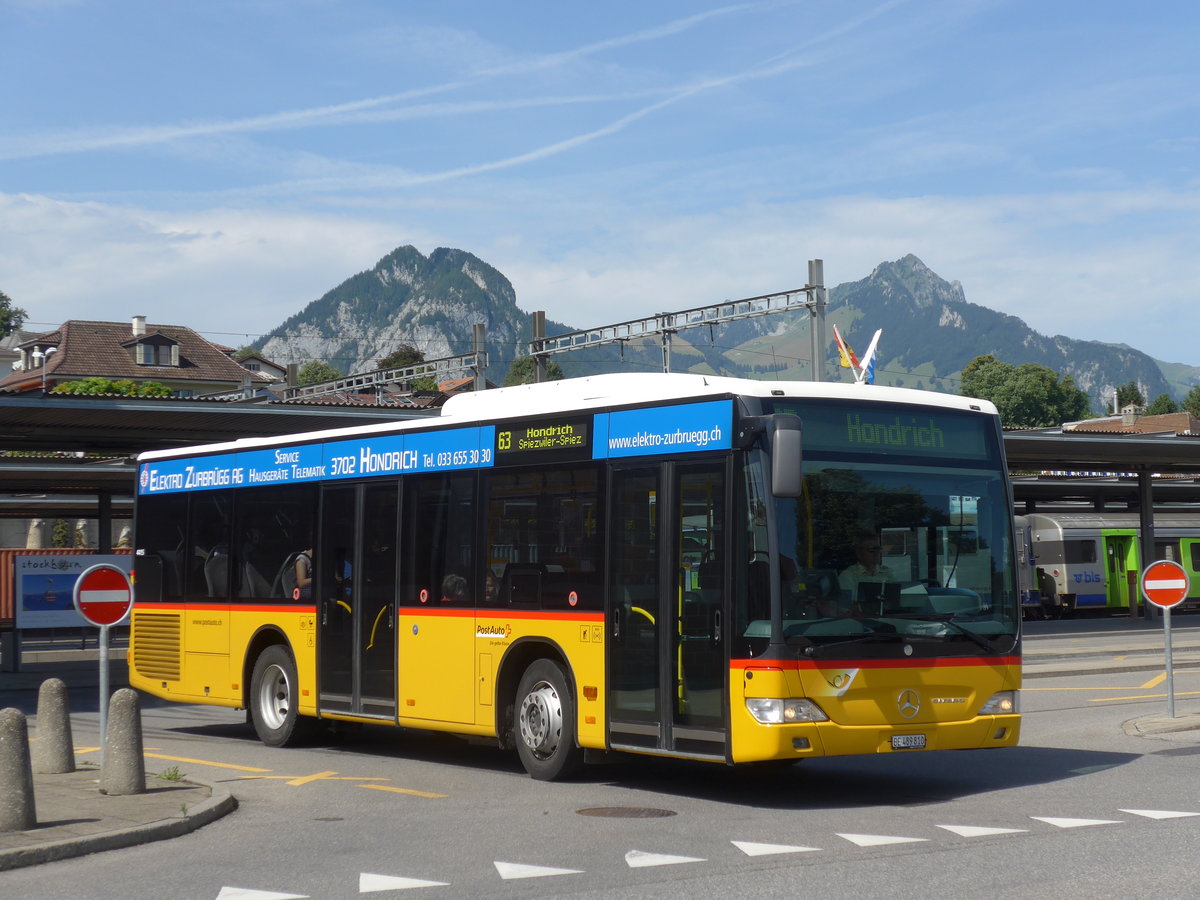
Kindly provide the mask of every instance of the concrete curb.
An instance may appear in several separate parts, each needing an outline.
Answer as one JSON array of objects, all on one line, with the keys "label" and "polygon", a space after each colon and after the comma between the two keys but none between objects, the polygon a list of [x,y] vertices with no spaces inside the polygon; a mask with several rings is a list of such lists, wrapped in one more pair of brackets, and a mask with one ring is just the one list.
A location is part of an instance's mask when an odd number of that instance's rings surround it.
[{"label": "concrete curb", "polygon": [[179,815],[139,825],[97,834],[48,842],[40,845],[0,850],[0,871],[77,857],[100,851],[116,849],[177,837],[194,831],[237,809],[237,799],[221,786],[189,777],[183,783],[209,789],[210,796]]},{"label": "concrete curb", "polygon": [[1145,716],[1126,721],[1122,727],[1126,734],[1139,737],[1144,736],[1167,734],[1196,730],[1200,730],[1200,714],[1189,714],[1172,718],[1165,715],[1157,715]]}]

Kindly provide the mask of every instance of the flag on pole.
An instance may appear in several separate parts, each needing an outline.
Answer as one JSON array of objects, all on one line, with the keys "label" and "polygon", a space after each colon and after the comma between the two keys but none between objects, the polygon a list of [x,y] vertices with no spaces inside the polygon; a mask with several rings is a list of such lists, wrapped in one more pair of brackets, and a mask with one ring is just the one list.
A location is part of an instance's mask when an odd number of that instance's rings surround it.
[{"label": "flag on pole", "polygon": [[853,351],[845,341],[841,335],[835,323],[833,329],[838,350],[840,362],[840,366],[844,368],[851,368],[857,379],[860,368],[859,362]]},{"label": "flag on pole", "polygon": [[877,356],[878,342],[883,329],[878,329],[874,334],[867,350],[864,355],[861,367],[863,374],[859,381],[864,381],[868,384],[874,384],[875,366],[875,361]]}]

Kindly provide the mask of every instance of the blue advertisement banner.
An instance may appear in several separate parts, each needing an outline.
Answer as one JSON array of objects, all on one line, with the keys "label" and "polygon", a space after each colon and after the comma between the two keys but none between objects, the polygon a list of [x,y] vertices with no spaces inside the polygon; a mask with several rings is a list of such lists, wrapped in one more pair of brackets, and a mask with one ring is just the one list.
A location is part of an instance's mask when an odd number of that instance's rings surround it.
[{"label": "blue advertisement banner", "polygon": [[490,467],[493,463],[494,426],[476,426],[443,431],[369,436],[329,443],[245,451],[202,457],[160,460],[143,463],[139,470],[138,493],[143,496],[185,491],[309,482],[388,475]]},{"label": "blue advertisement banner", "polygon": [[720,400],[674,406],[628,410],[596,415],[593,458],[617,458],[648,455],[687,453],[730,448],[732,444],[732,425],[733,405],[731,400]]},{"label": "blue advertisement banner", "polygon": [[[367,436],[328,443],[241,451],[202,457],[157,460],[141,463],[137,492],[143,496],[179,492],[320,481],[388,475],[485,468],[495,466],[496,426],[490,425],[435,431]],[[731,448],[733,404],[729,399],[595,414],[592,418],[592,459],[687,453]],[[571,439],[584,443],[586,418],[572,425]]]},{"label": "blue advertisement banner", "polygon": [[74,588],[80,574],[93,566],[103,563],[118,567],[127,574],[131,571],[133,561],[131,555],[45,555],[15,556],[14,563],[17,597],[15,612],[15,624],[18,629],[72,627],[93,627],[77,611],[74,604]]}]

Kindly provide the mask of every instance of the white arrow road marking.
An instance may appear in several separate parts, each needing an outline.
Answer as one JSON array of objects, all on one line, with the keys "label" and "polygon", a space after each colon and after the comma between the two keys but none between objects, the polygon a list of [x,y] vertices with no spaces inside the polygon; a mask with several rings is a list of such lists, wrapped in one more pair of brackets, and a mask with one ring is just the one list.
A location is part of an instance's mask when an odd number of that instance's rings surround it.
[{"label": "white arrow road marking", "polygon": [[1119,811],[1157,820],[1198,816],[1200,813],[1194,812],[1169,811],[1137,809],[1120,809]]},{"label": "white arrow road marking", "polygon": [[706,861],[705,859],[652,853],[636,850],[631,850],[625,856],[626,864],[632,868],[680,864]]},{"label": "white arrow road marking", "polygon": [[216,900],[305,900],[310,895],[305,895],[258,890],[226,886],[222,888]]},{"label": "white arrow road marking", "polygon": [[949,831],[962,837],[977,837],[1027,832],[1027,829],[1005,828],[958,825],[937,825],[936,827]]},{"label": "white arrow road marking", "polygon": [[494,865],[502,879],[509,880],[575,874],[582,874],[581,870],[537,866],[524,864],[494,861]]},{"label": "white arrow road marking", "polygon": [[869,847],[918,842],[923,842],[927,840],[923,838],[843,833],[837,833],[838,836],[851,842],[861,847]]},{"label": "white arrow road marking", "polygon": [[1123,824],[1120,820],[1116,820],[1083,819],[1079,818],[1063,818],[1032,816],[1030,818],[1064,829],[1112,824]]},{"label": "white arrow road marking", "polygon": [[437,886],[447,886],[449,883],[367,873],[360,873],[359,893],[365,893]]},{"label": "white arrow road marking", "polygon": [[763,843],[736,841],[730,842],[748,856],[759,856],[803,852],[817,852],[821,848]]}]

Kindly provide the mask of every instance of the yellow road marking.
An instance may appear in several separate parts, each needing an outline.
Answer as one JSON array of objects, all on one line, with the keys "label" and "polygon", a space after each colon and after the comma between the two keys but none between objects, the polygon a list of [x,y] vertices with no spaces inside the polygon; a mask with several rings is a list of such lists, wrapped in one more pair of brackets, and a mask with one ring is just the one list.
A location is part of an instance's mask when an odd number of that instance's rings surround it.
[{"label": "yellow road marking", "polygon": [[1141,689],[1151,689],[1166,681],[1166,673],[1163,672],[1141,685]]},{"label": "yellow road marking", "polygon": [[420,791],[412,789],[408,789],[381,785],[362,784],[357,787],[368,789],[411,795],[431,799],[444,799],[450,795]]},{"label": "yellow road marking", "polygon": [[251,772],[270,772],[270,769],[239,765],[189,758],[165,755],[147,752],[142,755],[149,758],[178,762]]},{"label": "yellow road marking", "polygon": [[[1095,698],[1090,699],[1089,702],[1118,702],[1134,700],[1160,699],[1167,697],[1166,693],[1137,695],[1121,697]],[[1190,691],[1186,692],[1175,692],[1175,697],[1193,696],[1200,695],[1200,691]]]},{"label": "yellow road marking", "polygon": [[306,776],[287,776],[257,775],[243,776],[244,779],[275,780],[281,780],[292,786],[300,786],[317,781],[383,781],[388,779],[380,777],[341,776],[335,771],[325,771]]}]

